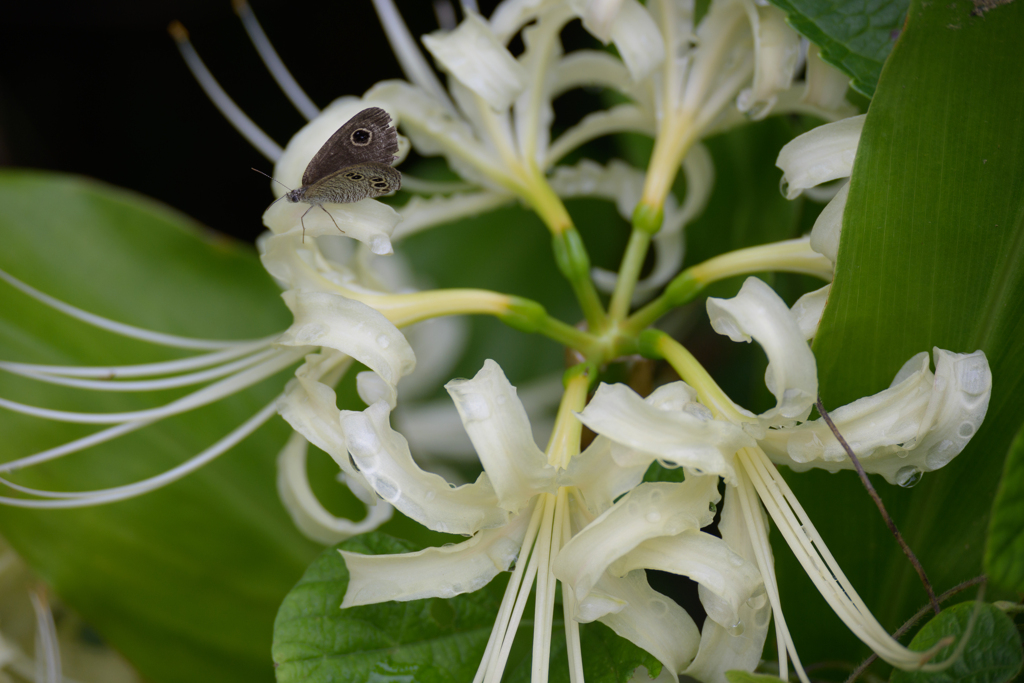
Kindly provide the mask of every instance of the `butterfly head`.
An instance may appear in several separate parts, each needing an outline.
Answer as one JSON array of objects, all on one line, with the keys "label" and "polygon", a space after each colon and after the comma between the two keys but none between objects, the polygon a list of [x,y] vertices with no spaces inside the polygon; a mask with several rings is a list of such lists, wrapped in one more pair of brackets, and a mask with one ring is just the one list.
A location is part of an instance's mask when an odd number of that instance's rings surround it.
[{"label": "butterfly head", "polygon": [[292,203],[296,203],[304,201],[304,196],[306,187],[304,186],[297,189],[287,192],[284,196],[287,200]]}]

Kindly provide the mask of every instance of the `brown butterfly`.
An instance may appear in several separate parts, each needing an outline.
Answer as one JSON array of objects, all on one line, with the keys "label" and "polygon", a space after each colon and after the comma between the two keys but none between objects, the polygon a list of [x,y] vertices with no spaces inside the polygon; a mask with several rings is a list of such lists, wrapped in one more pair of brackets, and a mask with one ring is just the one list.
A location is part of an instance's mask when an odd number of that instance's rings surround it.
[{"label": "brown butterfly", "polygon": [[391,166],[398,150],[397,133],[387,112],[377,107],[371,107],[360,112],[337,130],[319,150],[306,167],[302,177],[302,187],[283,195],[290,202],[311,204],[310,208],[300,217],[304,232],[304,217],[315,207],[320,207],[330,216],[340,230],[332,215],[323,208],[323,203],[349,203],[386,194],[401,189],[401,173]]}]

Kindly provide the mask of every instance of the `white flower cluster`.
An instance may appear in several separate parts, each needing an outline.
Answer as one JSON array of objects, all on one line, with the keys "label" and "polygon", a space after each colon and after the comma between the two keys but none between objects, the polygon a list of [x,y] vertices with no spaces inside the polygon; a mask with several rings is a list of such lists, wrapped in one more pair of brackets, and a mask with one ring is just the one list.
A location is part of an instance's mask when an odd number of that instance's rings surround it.
[{"label": "white flower cluster", "polygon": [[[443,88],[389,0],[374,2],[409,81],[382,81],[360,98],[343,98],[315,116],[283,149],[259,143],[276,161],[276,179],[295,188],[312,156],[342,124],[367,106],[388,110],[400,132],[399,164],[408,152],[443,157],[461,182],[438,183],[403,175],[403,186],[419,195],[397,209],[375,200],[327,205],[304,218],[306,206],[276,201],[263,216],[270,233],[260,241],[262,261],[281,286],[295,322],[279,338],[235,344],[217,359],[257,353],[215,392],[197,392],[190,407],[257,380],[305,358],[274,406],[295,431],[279,460],[281,496],[302,532],[326,544],[379,526],[396,510],[431,529],[470,537],[462,543],[405,555],[371,556],[343,552],[351,577],[343,607],[393,600],[446,597],[479,589],[504,570],[513,572],[475,681],[499,682],[531,590],[536,586],[532,681],[546,681],[557,583],[561,583],[571,681],[583,681],[579,623],[599,621],[655,656],[672,676],[685,673],[707,683],[724,683],[728,669],[753,670],[760,660],[770,620],[775,616],[780,672],[785,679],[789,656],[806,683],[782,610],[768,537],[769,517],[834,610],[881,657],[899,668],[918,669],[930,655],[909,651],[889,636],[860,600],[775,467],[850,469],[848,456],[821,421],[807,421],[818,392],[816,362],[807,342],[815,333],[829,287],[802,298],[792,310],[763,281],[750,277],[735,298],[707,300],[713,329],[733,340],[760,343],[769,359],[765,382],[777,403],[758,416],[731,402],[681,344],[627,317],[629,305],[649,298],[677,275],[683,258],[683,227],[702,212],[713,183],[713,164],[700,138],[773,112],[809,112],[834,121],[852,113],[844,98],[846,81],[804,48],[777,8],[750,0],[714,0],[698,24],[690,0],[504,0],[489,19],[467,10],[461,24],[423,37],[423,44],[449,78]],[[561,199],[578,196],[609,198],[659,248],[656,268],[637,281],[647,244],[641,236],[631,272],[585,271],[574,283],[589,330],[582,333],[509,295],[481,290],[411,291],[387,269],[393,239],[519,200],[534,210],[557,238],[576,232]],[[493,314],[535,331],[547,324],[554,339],[576,339],[585,362],[569,372],[550,441],[543,450],[536,444],[526,408],[496,362],[488,361],[474,378],[445,385],[484,471],[475,482],[456,487],[416,463],[406,438],[391,426],[401,384],[418,362],[406,330],[415,323],[460,314]],[[833,418],[868,470],[904,486],[959,454],[985,417],[992,380],[985,356],[934,350],[934,374],[924,353],[909,360],[887,390],[834,411]],[[702,284],[732,275],[770,270],[805,271],[830,281],[846,194],[844,187],[822,214],[810,238],[725,254],[687,271]],[[789,196],[849,175],[863,119],[855,116],[820,127],[790,143],[779,156]],[[635,347],[666,360],[683,378],[642,397],[623,384],[602,384],[587,403],[595,368],[622,354],[621,338],[631,336]],[[333,456],[351,490],[372,509],[359,524],[331,516],[312,495],[304,465],[307,442]],[[647,173],[618,161],[556,166],[567,154],[601,135],[639,131],[656,139]],[[554,98],[580,86],[599,86],[621,92],[629,102],[590,114],[551,140]],[[700,630],[688,612],[647,585],[645,569],[668,571],[695,580],[708,618]],[[563,51],[560,31],[574,18],[617,53],[600,50]],[[356,378],[363,411],[338,409],[335,386],[357,361],[368,369]],[[182,476],[249,433],[242,430],[172,477],[84,503],[128,497]],[[685,471],[683,483],[642,483],[653,462]],[[123,415],[109,438],[175,412]],[[187,44],[182,50],[215,99],[222,95]],[[689,191],[681,204],[669,192],[681,168]],[[594,283],[615,294],[607,314],[593,290]],[[583,424],[599,436],[580,453]],[[525,49],[516,57],[507,46],[519,34]],[[720,509],[719,536],[705,531]],[[794,77],[806,63],[807,78],[794,85]]]}]

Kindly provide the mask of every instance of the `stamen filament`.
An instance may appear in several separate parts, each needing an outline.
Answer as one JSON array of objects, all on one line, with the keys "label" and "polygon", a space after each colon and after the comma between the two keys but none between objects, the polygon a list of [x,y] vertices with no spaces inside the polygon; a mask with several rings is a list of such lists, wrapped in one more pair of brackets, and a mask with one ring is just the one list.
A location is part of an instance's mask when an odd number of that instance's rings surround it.
[{"label": "stamen filament", "polygon": [[118,413],[86,413],[45,409],[0,398],[0,406],[19,413],[41,418],[64,422],[83,424],[114,424],[133,421],[153,421],[191,410],[214,402],[237,392],[270,376],[296,362],[309,352],[309,348],[304,347],[279,352],[269,360],[158,408]]},{"label": "stamen filament", "polygon": [[62,509],[94,506],[129,499],[158,489],[182,478],[218,457],[242,441],[276,414],[279,395],[244,423],[210,447],[187,461],[159,475],[129,485],[86,492],[50,492],[24,488],[0,478],[0,483],[33,495],[53,497],[58,500],[33,500],[5,497],[0,497],[0,503],[16,507],[40,509]]},{"label": "stamen filament", "polygon": [[263,340],[212,340],[191,338],[156,332],[118,322],[93,314],[61,301],[34,288],[5,271],[0,270],[0,279],[41,303],[74,318],[98,328],[127,337],[155,344],[176,348],[209,350],[236,347],[241,344],[254,344],[258,342],[264,346],[267,342]]},{"label": "stamen filament", "polygon": [[226,93],[209,71],[190,42],[187,31],[178,21],[170,23],[169,31],[176,43],[189,69],[203,90],[214,105],[228,121],[245,139],[271,162],[276,162],[282,154],[282,148],[257,126]]},{"label": "stamen filament", "polygon": [[59,377],[45,373],[28,371],[22,367],[10,367],[14,364],[0,362],[0,369],[45,383],[96,391],[117,392],[137,392],[163,390],[198,384],[227,375],[251,366],[279,353],[276,349],[267,349],[242,359],[203,371],[156,380],[136,381],[88,380]]},{"label": "stamen filament", "polygon": [[282,61],[257,20],[248,3],[244,0],[234,0],[233,6],[259,55],[273,77],[289,100],[304,117],[308,122],[320,115],[320,111],[297,82]]}]

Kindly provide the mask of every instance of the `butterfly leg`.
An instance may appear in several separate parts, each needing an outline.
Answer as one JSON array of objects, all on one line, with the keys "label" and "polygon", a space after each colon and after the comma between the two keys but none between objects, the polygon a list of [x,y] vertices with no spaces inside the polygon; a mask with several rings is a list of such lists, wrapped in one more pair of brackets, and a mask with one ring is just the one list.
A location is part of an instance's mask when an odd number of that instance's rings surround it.
[{"label": "butterfly leg", "polygon": [[345,231],[340,228],[333,216],[329,211],[321,205],[319,205],[321,209],[325,211],[330,218],[331,218],[335,225],[341,233],[345,234]]},{"label": "butterfly leg", "polygon": [[304,225],[304,218],[314,207],[314,205],[310,205],[310,206],[300,217],[300,223],[302,226],[302,243],[304,243],[305,228]]}]

